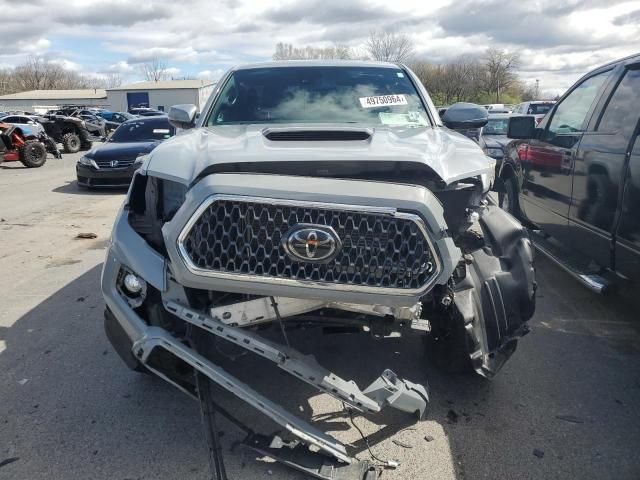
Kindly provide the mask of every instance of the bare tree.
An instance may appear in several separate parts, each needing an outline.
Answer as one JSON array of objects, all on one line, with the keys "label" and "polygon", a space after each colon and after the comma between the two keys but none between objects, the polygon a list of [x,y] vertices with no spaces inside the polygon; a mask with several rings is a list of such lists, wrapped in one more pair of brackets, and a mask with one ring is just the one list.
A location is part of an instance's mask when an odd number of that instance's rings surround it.
[{"label": "bare tree", "polygon": [[121,75],[116,73],[111,73],[106,76],[104,83],[105,88],[115,88],[121,86],[123,81]]},{"label": "bare tree", "polygon": [[414,47],[412,40],[406,35],[393,32],[375,31],[371,31],[366,44],[366,49],[371,59],[380,61],[397,62],[403,63],[408,61],[413,57]]},{"label": "bare tree", "polygon": [[519,66],[519,55],[516,53],[494,48],[488,48],[483,57],[483,62],[486,69],[486,93],[495,94],[495,102],[499,104],[501,92],[509,88],[516,82],[517,78],[516,71]]},{"label": "bare tree", "polygon": [[141,64],[140,67],[142,73],[146,80],[151,81],[157,82],[162,80],[166,80],[169,76],[167,64],[166,60],[160,57],[156,56],[147,61]]}]

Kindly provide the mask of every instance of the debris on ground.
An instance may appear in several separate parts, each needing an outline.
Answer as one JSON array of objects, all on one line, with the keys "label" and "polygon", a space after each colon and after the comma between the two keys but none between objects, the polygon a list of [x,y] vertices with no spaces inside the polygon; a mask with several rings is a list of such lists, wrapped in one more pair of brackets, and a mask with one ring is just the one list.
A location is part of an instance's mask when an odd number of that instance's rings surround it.
[{"label": "debris on ground", "polygon": [[393,443],[398,446],[409,449],[413,448],[413,445],[408,444],[398,440],[393,439],[392,442]]},{"label": "debris on ground", "polygon": [[556,415],[556,418],[567,422],[579,424],[584,423],[584,420],[578,417],[571,415]]},{"label": "debris on ground", "polygon": [[82,233],[78,233],[75,238],[78,239],[93,239],[97,238],[97,234],[96,234],[92,232],[80,232]]},{"label": "debris on ground", "polygon": [[83,302],[85,301],[85,297],[81,296],[80,298],[79,296],[76,300],[76,302]]},{"label": "debris on ground", "polygon": [[29,380],[25,378],[26,379],[19,380],[18,383],[22,386],[24,386]]},{"label": "debris on ground", "polygon": [[21,458],[19,457],[13,457],[0,461],[0,467],[3,467],[12,463],[19,460]]},{"label": "debris on ground", "polygon": [[459,416],[454,410],[450,409],[449,409],[446,416],[448,423],[457,423]]},{"label": "debris on ground", "polygon": [[434,437],[430,435],[426,435],[424,438],[425,441],[430,442],[434,440]]},{"label": "debris on ground", "polygon": [[545,454],[544,451],[543,451],[539,449],[534,449],[532,454],[538,458],[543,458]]}]

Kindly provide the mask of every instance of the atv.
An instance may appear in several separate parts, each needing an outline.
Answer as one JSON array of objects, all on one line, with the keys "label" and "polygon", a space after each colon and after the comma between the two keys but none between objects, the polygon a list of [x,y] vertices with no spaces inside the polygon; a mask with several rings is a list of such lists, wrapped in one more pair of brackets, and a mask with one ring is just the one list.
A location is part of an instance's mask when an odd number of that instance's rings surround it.
[{"label": "atv", "polygon": [[34,136],[26,136],[20,128],[6,123],[0,123],[0,163],[7,161],[19,161],[27,167],[32,168],[41,167],[46,162],[47,154],[47,149],[44,143]]},{"label": "atv", "polygon": [[41,122],[45,129],[45,131],[54,141],[63,145],[65,153],[75,153],[81,150],[89,150],[92,146],[92,141],[102,140],[104,131],[100,129],[96,130],[80,118],[54,114],[49,114],[44,116]]}]

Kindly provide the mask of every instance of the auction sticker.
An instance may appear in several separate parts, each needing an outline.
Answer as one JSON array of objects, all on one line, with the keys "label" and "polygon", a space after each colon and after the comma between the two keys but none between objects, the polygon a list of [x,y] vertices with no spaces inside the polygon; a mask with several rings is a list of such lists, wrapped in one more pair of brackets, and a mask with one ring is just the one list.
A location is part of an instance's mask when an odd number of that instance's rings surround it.
[{"label": "auction sticker", "polygon": [[363,97],[359,98],[360,103],[363,108],[371,108],[385,106],[403,105],[407,105],[407,101],[404,95],[399,94],[397,95],[387,95],[377,96]]}]

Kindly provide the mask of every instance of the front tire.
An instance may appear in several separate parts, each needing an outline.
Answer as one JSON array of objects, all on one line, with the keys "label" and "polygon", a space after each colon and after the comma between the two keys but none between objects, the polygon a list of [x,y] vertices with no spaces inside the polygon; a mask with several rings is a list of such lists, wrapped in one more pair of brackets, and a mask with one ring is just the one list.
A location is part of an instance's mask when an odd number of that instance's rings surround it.
[{"label": "front tire", "polygon": [[42,166],[46,162],[47,152],[45,147],[41,142],[31,141],[20,147],[19,154],[20,162],[28,168],[37,168]]},{"label": "front tire", "polygon": [[472,374],[474,371],[470,358],[470,350],[467,341],[467,337],[464,325],[464,320],[453,306],[449,311],[438,316],[438,321],[432,324],[433,330],[423,338],[426,355],[430,362],[440,370],[450,374]]},{"label": "front tire", "polygon": [[64,149],[66,153],[76,153],[80,150],[81,146],[81,142],[80,138],[77,134],[73,133],[68,133],[63,136],[62,142]]},{"label": "front tire", "polygon": [[505,193],[499,193],[499,206],[506,211],[515,217],[520,219],[520,212],[518,200],[518,188],[515,180],[513,177],[509,177],[504,180]]}]

